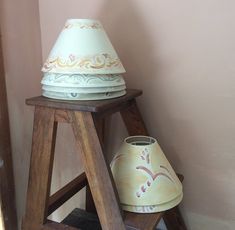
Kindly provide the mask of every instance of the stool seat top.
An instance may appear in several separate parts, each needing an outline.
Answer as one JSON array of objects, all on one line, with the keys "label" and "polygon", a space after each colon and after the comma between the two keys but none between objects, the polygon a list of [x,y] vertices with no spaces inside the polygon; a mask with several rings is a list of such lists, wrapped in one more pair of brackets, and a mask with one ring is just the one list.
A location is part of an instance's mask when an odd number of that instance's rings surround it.
[{"label": "stool seat top", "polygon": [[80,100],[73,100],[75,101],[67,100],[60,100],[48,98],[43,96],[39,96],[27,99],[26,98],[26,103],[27,105],[40,106],[49,107],[58,109],[69,110],[83,111],[90,112],[101,112],[110,109],[115,108],[115,107],[120,105],[125,102],[129,101],[141,95],[142,91],[141,90],[133,89],[128,89],[125,91],[127,91],[126,95],[117,98],[102,100],[84,101]]}]

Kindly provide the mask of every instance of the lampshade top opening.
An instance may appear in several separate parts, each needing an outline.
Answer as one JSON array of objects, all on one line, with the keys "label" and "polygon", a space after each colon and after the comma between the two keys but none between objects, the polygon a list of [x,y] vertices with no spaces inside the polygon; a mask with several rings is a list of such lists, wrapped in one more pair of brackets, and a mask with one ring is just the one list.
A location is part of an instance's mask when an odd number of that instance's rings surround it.
[{"label": "lampshade top opening", "polygon": [[70,18],[71,19],[67,19],[66,23],[82,22],[85,23],[83,22],[87,22],[90,23],[88,22],[96,23],[94,22],[101,23],[97,20],[93,19],[84,19],[86,18],[82,19]]},{"label": "lampshade top opening", "polygon": [[133,137],[129,137],[125,139],[125,142],[128,144],[136,146],[142,146],[151,145],[155,143],[156,141],[157,143],[156,139],[152,138],[153,137],[143,136],[131,136]]}]

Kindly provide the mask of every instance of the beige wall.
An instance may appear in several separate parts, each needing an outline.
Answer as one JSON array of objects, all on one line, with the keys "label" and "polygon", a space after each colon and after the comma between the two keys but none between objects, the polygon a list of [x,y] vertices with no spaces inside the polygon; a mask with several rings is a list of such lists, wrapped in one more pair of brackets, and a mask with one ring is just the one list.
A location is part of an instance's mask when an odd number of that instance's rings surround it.
[{"label": "beige wall", "polygon": [[[33,110],[24,105],[24,98],[40,94],[40,75],[41,59],[45,59],[64,23],[67,18],[96,18],[101,20],[127,71],[125,78],[129,87],[143,89],[144,94],[138,101],[143,115],[151,135],[158,139],[167,156],[177,171],[181,172],[185,175],[184,188],[185,194],[182,209],[188,225],[193,230],[235,230],[235,202],[233,198],[235,191],[235,183],[232,179],[235,175],[235,145],[234,141],[235,131],[235,111],[234,106],[235,89],[234,66],[235,30],[234,1],[206,0],[202,1],[194,0],[187,1],[133,0],[95,0],[59,0],[39,0],[39,15],[37,1],[23,0],[18,2],[11,0],[3,0],[0,9],[1,24],[3,25],[3,40],[7,81],[14,161],[18,214],[20,220],[23,212],[25,197],[31,139]],[[71,133],[71,128],[63,126],[59,130],[59,142],[57,146],[58,150],[53,179],[53,191],[82,170],[79,163],[79,159],[76,155],[73,140],[66,142]],[[110,139],[114,140],[112,149],[117,147],[121,139],[118,137],[126,135],[119,123],[113,123],[116,133],[110,132]],[[75,204],[83,205],[82,201],[77,198]],[[66,206],[66,212],[71,208],[71,203]],[[53,217],[61,217],[61,212]],[[120,120],[117,115],[113,120]]]},{"label": "beige wall", "polygon": [[29,0],[13,1],[15,0],[0,0],[0,20],[2,33],[3,47],[5,66],[8,98],[10,122],[11,135],[14,169],[16,193],[16,201],[19,224],[22,217],[25,204],[25,196],[27,184],[31,140],[33,113],[33,109],[25,105],[25,98],[40,94],[40,85],[41,47],[40,34],[39,19],[38,2]]}]

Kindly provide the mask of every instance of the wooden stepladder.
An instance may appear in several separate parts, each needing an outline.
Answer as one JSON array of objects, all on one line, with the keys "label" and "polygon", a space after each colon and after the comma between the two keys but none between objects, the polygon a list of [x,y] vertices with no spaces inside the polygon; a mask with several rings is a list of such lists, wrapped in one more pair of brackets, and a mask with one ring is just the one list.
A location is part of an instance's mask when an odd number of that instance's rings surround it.
[{"label": "wooden stepladder", "polygon": [[[84,187],[87,186],[86,208],[88,212],[92,212],[97,211],[100,224],[103,230],[122,230],[126,229],[133,230],[150,230],[154,229],[161,218],[163,217],[169,230],[186,230],[184,222],[177,207],[171,210],[165,212],[149,214],[139,214],[121,211],[120,205],[110,168],[107,164],[103,152],[103,122],[106,117],[116,112],[120,112],[124,122],[130,135],[146,135],[148,134],[137,106],[135,98],[143,93],[139,90],[127,90],[127,94],[122,97],[108,100],[94,101],[65,101],[49,99],[41,96],[25,100],[27,104],[35,106],[31,161],[28,187],[26,211],[22,226],[23,230],[51,230],[55,229],[60,230],[70,230],[81,229],[48,220],[47,217],[65,202]],[[57,192],[50,196],[50,191],[57,126],[61,122],[66,122],[71,124],[75,138],[78,152],[81,156],[85,172],[66,185]]]}]

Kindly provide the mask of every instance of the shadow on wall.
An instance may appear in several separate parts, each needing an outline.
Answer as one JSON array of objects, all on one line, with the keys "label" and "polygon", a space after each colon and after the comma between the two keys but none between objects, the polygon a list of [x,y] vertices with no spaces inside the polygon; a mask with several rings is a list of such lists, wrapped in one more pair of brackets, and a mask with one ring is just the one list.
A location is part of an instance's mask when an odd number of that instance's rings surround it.
[{"label": "shadow on wall", "polygon": [[[220,217],[224,217],[228,206],[232,209],[232,205],[225,205],[230,203],[229,196],[227,201],[222,201],[221,196],[218,192],[218,178],[213,176],[209,170],[214,170],[208,163],[213,152],[210,143],[204,143],[212,137],[206,137],[203,141],[203,128],[208,128],[208,126],[203,127],[202,120],[207,119],[203,114],[203,109],[197,117],[197,113],[202,107],[203,99],[193,97],[193,94],[197,95],[195,90],[197,83],[197,76],[193,67],[185,70],[183,61],[187,60],[190,52],[195,51],[195,47],[188,46],[189,50],[184,50],[183,57],[178,49],[171,51],[170,48],[165,50],[159,46],[163,45],[167,46],[168,42],[163,42],[164,36],[158,27],[157,19],[161,19],[161,16],[155,18],[151,25],[147,15],[142,13],[138,5],[126,0],[112,1],[106,0],[100,10],[98,16],[105,28],[127,71],[125,78],[128,87],[144,89],[144,96],[137,100],[150,134],[157,138],[164,152],[175,169],[188,176],[184,180],[185,196],[184,202],[185,209],[206,215],[210,214]],[[114,147],[119,136],[123,136],[127,135],[122,129],[120,122],[113,122],[109,132],[116,131],[108,138]],[[177,35],[179,40],[185,38],[180,42],[188,42],[190,45],[194,41],[192,37],[187,37],[187,27],[182,27],[180,34],[176,31],[167,35]],[[175,24],[171,18],[166,24],[168,30],[172,29]],[[178,45],[177,40],[171,44],[172,48]],[[178,20],[191,20],[186,16]],[[193,106],[193,102],[199,107],[197,111]],[[207,96],[207,92],[202,92],[202,96]],[[226,218],[231,219],[231,211]],[[159,42],[156,30],[159,30]],[[190,81],[186,81],[188,76],[190,77]],[[153,19],[153,10],[150,15]],[[115,121],[121,118],[115,117]],[[190,65],[193,59],[188,62]],[[199,124],[201,129],[197,129]],[[220,191],[222,195],[225,191]],[[202,199],[201,194],[205,194]],[[218,201],[216,206],[214,201]],[[166,53],[166,56],[160,56]],[[181,10],[176,14],[180,14]]]},{"label": "shadow on wall", "polygon": [[[138,88],[143,90],[144,95],[137,100],[142,114],[150,134],[156,137],[156,129],[162,121],[158,118],[157,113],[160,112],[155,110],[155,115],[152,111],[153,107],[157,106],[164,114],[168,115],[169,113],[165,104],[164,99],[161,95],[160,84],[157,84],[159,74],[164,66],[158,62],[158,59],[154,52],[156,52],[158,43],[156,37],[154,39],[147,29],[145,22],[136,6],[129,1],[123,0],[119,1],[106,1],[98,14],[98,18],[102,23],[127,72],[124,76],[128,87],[131,88]],[[111,119],[106,142],[111,143],[107,148],[108,156],[113,155],[118,148],[124,138],[128,135],[121,121],[120,116],[116,115]],[[177,156],[177,152],[173,149],[172,149],[173,158],[179,167],[181,166],[181,159]],[[164,224],[160,224],[161,229],[165,229]],[[170,116],[165,116],[166,123]],[[158,130],[160,135],[162,130]],[[172,150],[168,148],[167,147],[168,152]],[[151,120],[151,124],[147,122]]]},{"label": "shadow on wall", "polygon": [[[131,88],[143,89],[144,96],[138,98],[138,103],[145,122],[150,134],[156,137],[160,142],[162,147],[164,147],[164,141],[163,136],[164,130],[162,130],[163,124],[170,126],[171,118],[170,112],[167,106],[167,100],[163,95],[164,76],[163,72],[169,67],[166,67],[170,61],[170,68],[172,69],[177,68],[177,60],[169,60],[165,61],[159,54],[158,49],[159,43],[156,34],[157,26],[157,22],[152,21],[151,29],[147,29],[150,27],[148,22],[136,5],[132,4],[131,1],[122,0],[118,1],[106,1],[98,14],[98,18],[104,26],[112,43],[118,54],[127,72],[124,76],[128,87]],[[150,33],[154,30],[155,35]]]},{"label": "shadow on wall", "polygon": [[[156,81],[157,75],[156,57],[154,55],[153,50],[153,46],[156,46],[156,41],[151,40],[151,34],[148,34],[147,28],[141,15],[135,5],[130,3],[131,1],[122,0],[120,1],[106,1],[98,14],[98,18],[102,23],[127,72],[124,76],[127,84],[127,88],[136,88],[144,90],[144,96],[138,99],[140,110],[151,95],[148,92],[151,86],[151,82]],[[107,142],[111,144],[107,148],[108,156],[111,158],[117,150],[125,137],[128,135],[122,122],[120,116],[116,115],[109,121],[110,125],[107,137]],[[165,225],[162,220],[159,224],[157,229],[166,229]],[[151,109],[151,101],[149,103]]]},{"label": "shadow on wall", "polygon": [[[118,1],[106,1],[98,14],[98,18],[102,23],[127,72],[124,76],[128,87],[142,89],[144,94],[143,96],[138,98],[138,104],[150,134],[158,139],[164,150],[169,145],[164,146],[164,139],[162,134],[166,131],[161,129],[165,123],[168,130],[175,127],[174,120],[171,119],[170,111],[168,111],[166,100],[163,96],[161,88],[162,84],[158,84],[162,77],[162,72],[166,67],[164,62],[156,56],[158,43],[156,36],[154,37],[148,29],[149,25],[146,24],[146,19],[141,17],[143,15],[136,6],[129,1],[123,0]],[[125,133],[120,130],[125,126],[120,126],[120,122],[114,122],[112,129],[123,135],[128,135]],[[173,158],[178,164],[176,165],[181,165],[181,161],[174,149],[171,152],[175,153]],[[176,62],[171,64],[171,68],[175,68],[177,64]],[[153,29],[156,30],[157,26],[153,21]],[[167,150],[171,150],[171,145]],[[115,119],[121,119],[116,117],[115,117]]]},{"label": "shadow on wall", "polygon": [[152,47],[153,41],[151,41],[151,37],[146,29],[146,27],[136,6],[125,0],[119,1],[108,1],[104,4],[99,13],[99,18],[103,24],[115,48],[118,53],[121,60],[127,72],[125,79],[129,87],[146,88],[150,82],[141,80],[147,76],[149,76],[149,80],[157,74],[154,72],[152,60],[155,58],[152,55]]},{"label": "shadow on wall", "polygon": [[[150,40],[151,36],[149,35],[140,13],[138,11],[137,7],[131,3],[131,1],[122,0],[118,1],[110,1],[106,0],[97,14],[97,18],[101,21],[114,47],[126,70],[124,76],[128,88],[137,88],[141,89],[145,92],[149,85],[150,77],[146,82],[146,75],[154,77],[154,69],[151,60],[153,60],[152,51],[152,45],[153,41]],[[111,161],[112,156],[122,142],[123,138],[128,135],[119,115],[115,115],[110,119],[114,121],[110,125],[107,137],[107,142],[112,144],[107,148],[107,152],[113,152],[107,156],[109,156]],[[145,103],[142,96],[138,100],[141,108],[141,103]],[[115,134],[111,132],[115,129]],[[122,139],[117,137],[122,136]]]}]

